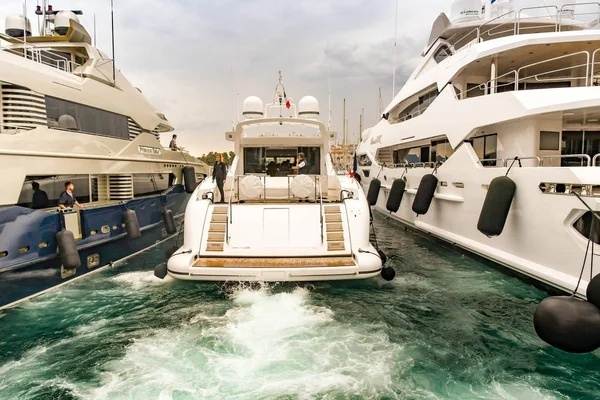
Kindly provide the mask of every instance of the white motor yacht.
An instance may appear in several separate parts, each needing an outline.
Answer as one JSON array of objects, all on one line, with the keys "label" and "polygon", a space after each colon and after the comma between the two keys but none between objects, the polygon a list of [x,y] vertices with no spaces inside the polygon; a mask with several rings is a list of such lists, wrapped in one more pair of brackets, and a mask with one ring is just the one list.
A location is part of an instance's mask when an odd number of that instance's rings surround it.
[{"label": "white motor yacht", "polygon": [[[168,274],[175,279],[214,281],[310,281],[364,279],[379,275],[382,270],[382,256],[369,240],[370,210],[359,184],[353,177],[336,175],[330,153],[330,143],[335,136],[322,122],[318,121],[319,107],[317,100],[311,96],[302,97],[297,106],[287,98],[280,78],[273,102],[264,106],[259,97],[249,96],[243,103],[243,121],[238,123],[233,131],[225,133],[227,140],[234,142],[235,158],[228,170],[224,184],[224,198],[220,197],[216,184],[209,178],[202,182],[191,196],[186,209],[183,246],[176,251],[167,263]],[[387,266],[384,275],[389,279],[394,272]]]},{"label": "white motor yacht", "polygon": [[473,1],[453,1],[451,17],[442,12],[433,25],[430,37],[421,55],[421,62],[389,105],[376,125],[364,131],[357,151],[364,188],[371,187],[377,209],[418,230],[449,242],[553,287],[585,297],[587,285],[599,269],[593,270],[591,252],[599,256],[600,223],[591,224],[600,211],[600,34],[598,28],[600,3],[564,1]]}]

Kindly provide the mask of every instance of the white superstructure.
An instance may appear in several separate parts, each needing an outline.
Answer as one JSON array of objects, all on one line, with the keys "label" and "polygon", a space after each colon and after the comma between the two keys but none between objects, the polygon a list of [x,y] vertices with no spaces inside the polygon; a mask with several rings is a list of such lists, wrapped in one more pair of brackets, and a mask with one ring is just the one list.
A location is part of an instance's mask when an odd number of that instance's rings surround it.
[{"label": "white superstructure", "polygon": [[[455,1],[452,10],[452,21],[443,12],[435,22],[420,63],[376,125],[364,131],[358,150],[359,170],[366,189],[373,178],[378,178],[382,185],[376,208],[384,212],[392,183],[397,179],[406,179],[406,188],[398,211],[390,214],[402,222],[565,291],[573,291],[577,284],[590,234],[592,214],[573,193],[577,193],[596,214],[600,209],[600,33],[597,29],[600,14],[600,3],[563,1],[498,1],[493,2]],[[478,231],[478,219],[492,178],[505,175],[513,163],[508,175],[516,184],[516,191],[502,234],[490,238]],[[433,173],[439,179],[427,214],[417,216],[412,207],[422,176]],[[578,293],[583,296],[592,272],[588,255]],[[596,243],[600,242],[600,223],[590,237]],[[596,246],[594,252],[600,255],[600,247]]]},{"label": "white superstructure", "polygon": [[283,87],[279,82],[273,103],[264,106],[259,97],[248,97],[244,102],[242,111],[246,119],[237,124],[234,131],[225,133],[227,140],[233,141],[236,156],[227,172],[222,200],[214,180],[206,179],[193,193],[186,209],[183,246],[170,258],[167,265],[169,275],[178,279],[224,281],[301,281],[363,279],[378,275],[383,268],[380,256],[369,240],[370,213],[366,199],[357,181],[351,177],[336,175],[330,154],[330,141],[336,136],[315,118],[319,115],[318,101],[312,96],[302,97],[297,106],[286,99]]},{"label": "white superstructure", "polygon": [[[44,14],[44,27],[40,36],[31,36],[30,20],[19,14],[6,17],[4,33],[0,33],[0,164],[3,168],[2,189],[0,193],[0,205],[23,204],[23,197],[30,197],[29,180],[39,180],[43,190],[52,190],[43,182],[52,177],[69,175],[94,176],[123,176],[142,182],[140,174],[144,174],[150,191],[156,191],[157,187],[167,188],[167,177],[173,172],[181,183],[183,166],[193,165],[199,174],[208,172],[202,164],[186,153],[169,151],[160,144],[158,134],[174,130],[166,117],[155,109],[133,85],[114,67],[112,59],[92,45],[90,36],[72,11],[57,11],[48,6],[38,6],[38,14]],[[151,183],[148,174],[164,174],[164,182]],[[91,181],[80,188],[79,194],[88,193]]]}]

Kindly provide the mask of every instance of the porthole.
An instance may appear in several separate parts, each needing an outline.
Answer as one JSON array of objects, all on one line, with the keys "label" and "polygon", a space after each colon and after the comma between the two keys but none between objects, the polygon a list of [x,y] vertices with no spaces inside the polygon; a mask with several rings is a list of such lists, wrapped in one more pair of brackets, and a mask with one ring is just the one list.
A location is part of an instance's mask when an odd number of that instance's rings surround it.
[{"label": "porthole", "polygon": [[103,234],[107,234],[110,233],[110,226],[106,225],[105,225],[101,227],[101,231]]},{"label": "porthole", "polygon": [[48,243],[44,241],[43,241],[38,244],[38,248],[41,249],[46,248],[48,245]]},{"label": "porthole", "polygon": [[21,254],[28,252],[30,250],[30,246],[23,246],[19,248],[18,249],[18,253]]},{"label": "porthole", "polygon": [[4,258],[4,257],[8,256],[8,252],[7,251],[4,251],[0,252],[0,258]]},{"label": "porthole", "polygon": [[91,230],[90,233],[91,236],[93,236],[97,234],[97,230]]}]

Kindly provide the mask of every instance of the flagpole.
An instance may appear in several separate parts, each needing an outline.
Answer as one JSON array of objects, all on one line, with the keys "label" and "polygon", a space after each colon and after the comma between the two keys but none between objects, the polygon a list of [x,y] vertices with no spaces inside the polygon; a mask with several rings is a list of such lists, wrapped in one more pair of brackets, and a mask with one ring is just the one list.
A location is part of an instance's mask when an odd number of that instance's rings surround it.
[{"label": "flagpole", "polygon": [[343,154],[343,158],[344,166],[343,165],[344,171],[347,165],[347,153],[346,149],[347,143],[347,133],[346,112],[346,100],[344,97],[343,104]]}]

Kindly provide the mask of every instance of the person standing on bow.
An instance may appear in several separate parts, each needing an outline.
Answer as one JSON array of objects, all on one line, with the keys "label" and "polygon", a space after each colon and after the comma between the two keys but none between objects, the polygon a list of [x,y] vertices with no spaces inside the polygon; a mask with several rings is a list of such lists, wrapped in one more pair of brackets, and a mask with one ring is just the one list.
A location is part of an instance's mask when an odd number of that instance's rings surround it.
[{"label": "person standing on bow", "polygon": [[215,162],[213,166],[213,172],[212,176],[213,182],[216,182],[218,189],[220,193],[220,203],[225,203],[224,188],[224,184],[226,180],[227,169],[225,163],[222,162],[222,158],[221,154],[217,154],[216,157]]}]

